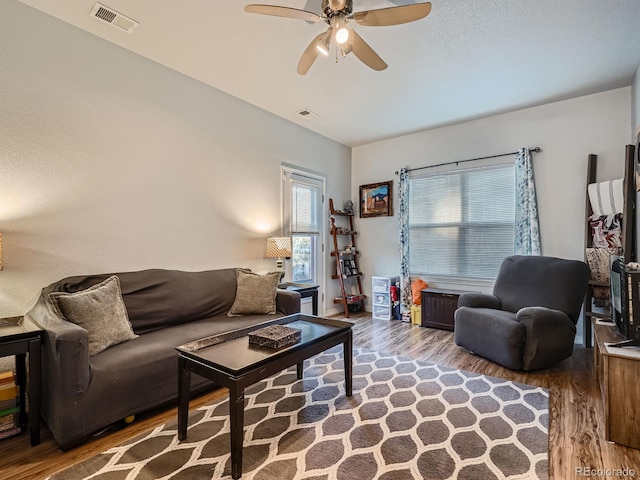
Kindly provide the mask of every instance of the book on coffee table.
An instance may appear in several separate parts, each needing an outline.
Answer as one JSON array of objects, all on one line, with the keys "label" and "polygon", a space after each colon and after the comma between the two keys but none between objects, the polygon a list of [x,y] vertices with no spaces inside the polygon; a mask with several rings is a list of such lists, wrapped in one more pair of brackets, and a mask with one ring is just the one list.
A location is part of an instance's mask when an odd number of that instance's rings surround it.
[{"label": "book on coffee table", "polygon": [[256,330],[248,334],[249,340],[249,344],[276,349],[284,347],[298,343],[301,339],[301,330],[296,328],[289,327],[285,325],[271,325],[266,327]]}]

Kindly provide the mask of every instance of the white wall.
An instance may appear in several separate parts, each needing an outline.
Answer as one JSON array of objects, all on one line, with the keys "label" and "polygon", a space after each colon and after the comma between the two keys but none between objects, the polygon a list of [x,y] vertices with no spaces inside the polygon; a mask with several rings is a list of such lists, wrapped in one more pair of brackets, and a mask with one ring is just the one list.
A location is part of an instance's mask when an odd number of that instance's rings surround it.
[{"label": "white wall", "polygon": [[[629,141],[628,129],[631,112],[631,89],[627,87],[606,92],[409,135],[354,148],[352,156],[352,198],[357,205],[359,185],[384,181],[393,179],[397,199],[397,178],[393,173],[405,165],[411,168],[513,151],[521,147],[542,147],[542,152],[533,156],[542,239],[542,254],[575,259],[583,259],[585,224],[585,195],[587,154],[598,154],[598,179],[602,180],[622,177],[624,168],[624,147]],[[400,264],[398,233],[398,214],[393,217],[357,218],[359,246],[362,251],[361,268],[366,275],[364,282],[366,293],[371,294],[370,275],[400,274]],[[487,292],[491,287],[455,285]],[[438,286],[454,286],[442,283]]]},{"label": "white wall", "polygon": [[632,123],[631,121],[632,134],[634,135],[633,139],[636,140],[635,137],[640,131],[640,65],[636,72],[632,85]]},{"label": "white wall", "polygon": [[[3,2],[0,29],[0,226],[3,237],[4,271],[0,272],[0,316],[19,315],[30,309],[42,287],[68,275],[156,268],[192,270],[244,266],[263,271],[274,268],[274,261],[263,258],[267,236],[280,231],[280,165],[287,162],[326,175],[329,197],[348,198],[350,190],[350,149],[75,28],[17,2]],[[328,298],[332,298],[335,282],[329,281]]]}]

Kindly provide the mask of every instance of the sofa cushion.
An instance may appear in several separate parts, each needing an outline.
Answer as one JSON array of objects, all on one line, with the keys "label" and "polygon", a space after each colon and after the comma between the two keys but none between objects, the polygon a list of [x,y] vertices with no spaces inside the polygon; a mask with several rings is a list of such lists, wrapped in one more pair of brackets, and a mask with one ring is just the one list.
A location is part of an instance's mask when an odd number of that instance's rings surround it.
[{"label": "sofa cushion", "polygon": [[228,313],[229,316],[234,316],[260,314],[276,314],[276,299],[277,289],[281,276],[280,272],[271,272],[264,275],[259,275],[248,270],[242,269],[238,269],[236,274],[237,276],[237,283],[236,296],[232,306]]},{"label": "sofa cushion", "polygon": [[[236,290],[236,268],[223,269],[198,272],[189,272],[174,270],[154,269],[134,272],[114,273],[119,277],[123,299],[135,334],[143,334],[170,326],[227,314],[234,301]],[[95,274],[91,275],[68,277],[50,285],[43,290],[45,297],[50,291],[78,292],[103,281],[113,274]]]},{"label": "sofa cushion", "polygon": [[100,283],[76,293],[58,292],[50,292],[48,297],[60,315],[65,319],[87,330],[89,341],[89,356],[93,356],[105,350],[109,347],[137,337],[133,332],[122,296],[118,277],[114,275]]}]

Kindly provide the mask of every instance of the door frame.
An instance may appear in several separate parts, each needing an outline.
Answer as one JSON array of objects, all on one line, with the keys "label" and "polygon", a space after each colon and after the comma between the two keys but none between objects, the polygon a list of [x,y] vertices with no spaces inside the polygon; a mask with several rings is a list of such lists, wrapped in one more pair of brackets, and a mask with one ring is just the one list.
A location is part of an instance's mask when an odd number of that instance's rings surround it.
[{"label": "door frame", "polygon": [[[307,178],[320,183],[321,191],[321,195],[319,223],[319,244],[316,250],[316,267],[318,290],[318,316],[324,315],[326,310],[325,303],[326,279],[326,264],[325,260],[327,227],[327,214],[325,206],[326,202],[326,176],[318,172],[313,171],[294,165],[281,163],[281,217],[282,233],[285,235],[290,235],[290,216],[291,212],[290,203],[290,198],[287,198],[287,193],[291,193],[287,183],[290,179],[291,175]],[[292,274],[291,262],[289,262],[286,272],[291,279]]]}]

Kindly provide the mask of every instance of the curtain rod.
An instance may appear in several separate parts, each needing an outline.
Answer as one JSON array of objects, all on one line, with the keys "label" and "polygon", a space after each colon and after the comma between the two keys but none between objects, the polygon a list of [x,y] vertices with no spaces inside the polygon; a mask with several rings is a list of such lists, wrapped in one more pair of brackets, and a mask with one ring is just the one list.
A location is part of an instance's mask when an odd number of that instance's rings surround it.
[{"label": "curtain rod", "polygon": [[[469,159],[457,161],[448,162],[439,164],[420,167],[409,169],[408,168],[408,172],[410,172],[430,168],[443,166],[455,164],[456,165],[467,162],[488,159],[518,154],[517,150],[516,152],[510,152],[496,155],[480,157]],[[535,147],[528,150],[532,152],[538,153],[542,151],[540,147]],[[395,171],[395,175],[399,175],[399,171]]]}]

